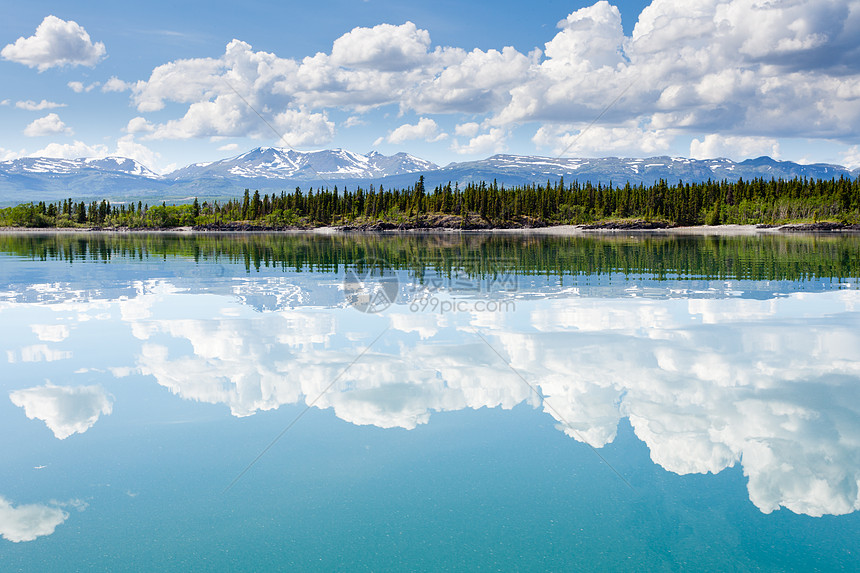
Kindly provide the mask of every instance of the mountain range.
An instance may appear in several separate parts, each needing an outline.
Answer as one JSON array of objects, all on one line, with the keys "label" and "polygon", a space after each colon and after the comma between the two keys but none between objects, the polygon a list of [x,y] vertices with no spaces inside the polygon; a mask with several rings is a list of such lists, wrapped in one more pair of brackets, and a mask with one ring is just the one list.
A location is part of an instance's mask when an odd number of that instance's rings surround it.
[{"label": "mountain range", "polygon": [[351,188],[383,185],[387,188],[411,186],[423,174],[427,188],[455,181],[462,186],[470,182],[493,181],[509,186],[556,181],[563,176],[565,180],[609,184],[651,184],[660,180],[694,182],[713,180],[801,178],[825,179],[860,176],[860,169],[852,170],[837,165],[823,164],[806,165],[764,157],[737,162],[725,158],[702,160],[663,156],[647,158],[556,158],[531,156],[497,155],[478,161],[452,163],[444,167],[405,153],[388,156],[375,152],[361,154],[341,149],[304,152],[272,147],[260,147],[237,156],[209,163],[195,163],[160,176],[133,159],[118,157],[69,159],[24,158],[0,162],[0,205],[39,200],[106,198],[117,201],[122,199],[181,200],[193,197],[236,197],[246,188],[268,192],[337,186]]}]

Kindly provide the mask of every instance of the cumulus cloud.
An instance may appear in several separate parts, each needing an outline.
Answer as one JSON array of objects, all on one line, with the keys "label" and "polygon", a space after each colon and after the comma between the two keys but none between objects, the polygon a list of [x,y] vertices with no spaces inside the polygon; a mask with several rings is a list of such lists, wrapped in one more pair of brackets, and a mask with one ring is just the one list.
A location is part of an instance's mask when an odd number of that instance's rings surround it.
[{"label": "cumulus cloud", "polygon": [[91,67],[96,65],[106,54],[105,45],[100,42],[93,43],[89,35],[84,28],[74,21],[66,21],[49,14],[38,27],[34,35],[27,38],[21,37],[13,44],[9,44],[0,50],[0,54],[4,59],[36,68],[41,72],[53,67],[86,65]]},{"label": "cumulus cloud", "polygon": [[119,137],[113,150],[105,144],[90,145],[84,142],[76,140],[72,143],[61,144],[57,143],[51,143],[40,149],[25,155],[31,157],[44,157],[70,159],[83,158],[103,158],[109,156],[117,156],[133,159],[158,172],[157,166],[161,158],[161,155],[135,139],[135,133],[146,132],[148,130],[133,118],[126,129],[131,132],[126,135]]},{"label": "cumulus cloud", "polygon": [[17,152],[16,151],[8,150],[0,147],[0,160],[5,161],[19,158],[24,156],[26,152],[25,150],[21,150]]},{"label": "cumulus cloud", "polygon": [[36,137],[61,134],[70,135],[74,132],[65,124],[56,113],[51,113],[43,117],[35,120],[26,126],[23,132],[27,137]]},{"label": "cumulus cloud", "polygon": [[133,134],[130,133],[117,139],[116,150],[112,155],[133,159],[148,167],[154,167],[160,162],[161,154],[136,141]]},{"label": "cumulus cloud", "polygon": [[103,84],[101,88],[103,92],[121,92],[130,90],[133,86],[133,84],[121,80],[115,76],[113,76]]},{"label": "cumulus cloud", "polygon": [[68,513],[59,507],[41,504],[30,504],[14,506],[10,501],[0,496],[0,536],[7,540],[15,543],[32,541],[39,537],[53,534],[57,526],[63,523],[69,517]]},{"label": "cumulus cloud", "polygon": [[[478,154],[497,153],[505,150],[508,134],[504,129],[495,127],[485,133],[476,135],[470,139],[467,143],[461,144],[456,139],[452,142],[451,149],[460,154]],[[472,131],[470,127],[467,131]]]},{"label": "cumulus cloud", "polygon": [[84,433],[94,425],[102,414],[109,415],[112,411],[113,399],[99,386],[60,387],[50,384],[44,386],[12,391],[9,398],[17,406],[23,408],[28,419],[41,419],[58,439],[62,440],[76,433]]},{"label": "cumulus cloud", "polygon": [[467,137],[471,138],[477,135],[480,129],[480,125],[476,122],[466,122],[468,123],[459,124],[455,126],[455,135],[460,136]]},{"label": "cumulus cloud", "polygon": [[447,138],[447,134],[443,132],[439,132],[438,126],[435,121],[429,118],[421,117],[417,124],[403,124],[392,131],[385,139],[391,143],[397,144],[416,139],[432,142],[440,141]]},{"label": "cumulus cloud", "polygon": [[[325,114],[328,108],[350,109],[362,112],[375,107],[393,104],[436,112],[469,109],[487,112],[507,88],[506,83],[528,67],[530,60],[513,49],[467,52],[454,48],[437,48],[431,51],[429,33],[409,22],[399,26],[384,24],[371,28],[356,28],[334,41],[330,54],[322,53],[297,61],[254,50],[246,43],[233,39],[221,57],[180,60],[157,67],[148,80],[137,82],[132,89],[132,99],[138,110],[145,113],[163,109],[167,101],[189,104],[185,116],[159,125],[151,137],[168,138],[227,136],[271,137],[251,108],[259,110],[275,122],[302,123],[303,131],[289,133],[290,144],[323,143],[333,138],[334,127]],[[426,138],[430,117],[415,127],[404,127],[394,137]],[[343,123],[345,127],[356,126],[361,119],[354,115]],[[442,133],[432,133],[430,140],[444,140]]]},{"label": "cumulus cloud", "polygon": [[[229,42],[221,55],[172,61],[154,68],[148,78],[131,83],[114,77],[101,84],[68,83],[80,94],[100,86],[105,91],[128,91],[140,115],[164,110],[169,101],[183,106],[181,113],[165,112],[160,123],[149,123],[148,138],[161,139],[232,137],[275,138],[253,110],[284,132],[289,145],[324,145],[335,137],[332,109],[358,114],[389,105],[428,121],[440,122],[433,114],[465,114],[451,148],[459,153],[472,154],[500,151],[515,128],[527,123],[536,144],[556,151],[566,149],[578,155],[664,153],[681,135],[694,139],[692,153],[699,157],[711,154],[734,156],[779,152],[772,143],[783,137],[825,138],[853,145],[860,130],[860,39],[852,32],[860,26],[860,8],[854,0],[763,2],[756,0],[653,0],[642,12],[631,34],[625,36],[618,8],[603,0],[568,14],[540,48],[525,54],[510,46],[487,50],[434,45],[429,32],[410,22],[354,28],[333,41],[330,49],[296,60],[257,50],[239,39]],[[414,134],[419,126],[396,128],[389,134],[401,143],[428,137]],[[346,129],[361,123],[360,115],[352,115],[341,124]],[[428,141],[445,139],[438,131]],[[598,118],[593,129],[583,129]]]},{"label": "cumulus cloud", "polygon": [[129,120],[125,130],[128,134],[149,133],[155,129],[152,124],[147,121],[144,117],[138,116]]},{"label": "cumulus cloud", "polygon": [[291,99],[278,93],[277,84],[295,75],[296,63],[265,52],[254,52],[248,44],[234,39],[227,47],[224,55],[218,59],[208,58],[176,61],[160,66],[154,70],[149,80],[138,82],[132,87],[132,99],[140,112],[160,111],[170,101],[190,104],[183,117],[152,126],[152,132],[145,137],[152,139],[184,139],[198,137],[240,137],[273,138],[272,130],[257,115],[258,111],[267,116],[270,124],[290,146],[327,144],[334,136],[334,123],[329,120],[325,112],[314,112],[301,105],[290,105]]},{"label": "cumulus cloud", "polygon": [[382,24],[369,28],[357,27],[334,41],[331,53],[332,62],[337,65],[346,67],[367,68],[383,71],[402,71],[420,66],[427,61],[431,35],[425,30],[418,29],[411,21],[399,26]]},{"label": "cumulus cloud", "polygon": [[91,91],[100,85],[100,82],[96,82],[86,85],[82,82],[78,81],[71,81],[67,84],[70,89],[76,93],[87,93]]},{"label": "cumulus cloud", "polygon": [[83,157],[104,157],[108,155],[108,147],[103,144],[97,144],[93,146],[88,145],[83,142],[75,140],[72,144],[66,144],[52,143],[28,155],[32,157],[46,157],[71,159]]},{"label": "cumulus cloud", "polygon": [[635,155],[648,154],[652,155],[662,153],[670,148],[672,137],[664,130],[645,130],[635,127],[620,126],[618,127],[549,125],[540,127],[532,139],[537,146],[543,148],[551,148],[556,155],[609,155],[630,154]]},{"label": "cumulus cloud", "polygon": [[693,139],[690,148],[690,157],[700,159],[716,158],[723,157],[740,160],[750,157],[756,157],[766,155],[776,158],[780,158],[780,144],[775,138],[755,137],[723,136],[716,134],[709,134],[703,140]]},{"label": "cumulus cloud", "polygon": [[144,138],[151,139],[186,139],[194,137],[239,137],[243,136],[277,138],[292,147],[296,146],[322,144],[328,143],[334,136],[334,125],[325,114],[296,109],[288,109],[274,115],[271,124],[277,133],[277,137],[267,125],[260,122],[258,116],[237,96],[223,95],[212,101],[193,103],[183,118],[155,126],[153,132]]},{"label": "cumulus cloud", "polygon": [[842,154],[842,163],[848,167],[853,169],[856,168],[860,168],[860,146],[855,145],[848,150]]},{"label": "cumulus cloud", "polygon": [[361,126],[368,123],[359,116],[350,116],[344,121],[343,126],[347,128]]},{"label": "cumulus cloud", "polygon": [[65,107],[67,106],[67,104],[51,102],[43,99],[39,103],[31,100],[19,101],[15,104],[17,108],[32,111],[41,111],[47,109],[51,109]]},{"label": "cumulus cloud", "polygon": [[486,113],[496,110],[508,100],[509,90],[527,77],[537,53],[527,56],[520,53],[512,47],[505,47],[502,51],[492,50],[484,51],[477,49],[467,53],[459,49],[447,49],[444,66],[438,73],[421,81],[414,89],[409,91],[404,106],[423,113]]},{"label": "cumulus cloud", "polygon": [[762,3],[751,0],[711,1],[692,3],[675,0],[655,0],[643,10],[631,36],[623,36],[618,10],[604,1],[575,12],[560,23],[561,31],[545,45],[545,58],[532,69],[521,85],[512,88],[510,102],[491,119],[498,125],[524,121],[586,123],[601,115],[598,126],[613,129],[631,123],[653,135],[649,139],[670,139],[682,132],[721,133],[731,137],[770,138],[793,135],[849,138],[860,124],[860,110],[856,105],[857,65],[846,61],[844,53],[858,53],[860,41],[849,32],[851,23],[860,20],[860,11],[854,3],[844,0],[820,2]]}]

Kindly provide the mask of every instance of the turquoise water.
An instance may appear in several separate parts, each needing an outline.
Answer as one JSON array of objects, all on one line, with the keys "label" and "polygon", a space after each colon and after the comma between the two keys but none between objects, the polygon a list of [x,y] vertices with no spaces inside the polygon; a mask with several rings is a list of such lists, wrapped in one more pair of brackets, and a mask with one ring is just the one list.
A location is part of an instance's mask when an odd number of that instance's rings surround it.
[{"label": "turquoise water", "polygon": [[[467,237],[353,238],[125,238],[30,236],[0,240],[0,419],[0,560],[3,570],[566,570],[587,569],[852,570],[860,566],[860,300],[857,239],[724,239],[592,240]],[[368,314],[360,296],[382,293],[393,283],[394,294]],[[368,257],[383,262],[370,274],[360,262]],[[354,271],[363,282],[357,292],[347,278]]]}]

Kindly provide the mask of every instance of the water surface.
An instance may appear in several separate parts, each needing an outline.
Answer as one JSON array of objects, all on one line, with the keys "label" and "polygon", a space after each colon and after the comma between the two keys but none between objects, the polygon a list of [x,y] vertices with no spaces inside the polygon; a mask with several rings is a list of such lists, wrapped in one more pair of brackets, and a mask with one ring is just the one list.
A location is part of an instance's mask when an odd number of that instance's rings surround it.
[{"label": "water surface", "polygon": [[0,451],[0,561],[10,570],[438,569],[699,569],[829,570],[857,568],[860,540],[860,241],[855,237],[538,237],[522,235],[245,236],[0,234],[0,411],[4,443]]}]

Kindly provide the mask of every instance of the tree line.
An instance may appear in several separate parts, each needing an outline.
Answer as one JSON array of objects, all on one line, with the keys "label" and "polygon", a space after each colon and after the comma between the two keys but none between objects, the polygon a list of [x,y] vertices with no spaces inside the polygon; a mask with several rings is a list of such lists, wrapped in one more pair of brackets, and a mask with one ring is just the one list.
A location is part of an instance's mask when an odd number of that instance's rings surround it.
[{"label": "tree line", "polygon": [[404,224],[432,217],[445,219],[444,226],[464,226],[470,221],[481,221],[487,226],[521,226],[593,223],[613,219],[657,220],[677,225],[760,224],[827,221],[860,224],[860,180],[842,177],[828,180],[797,178],[790,180],[762,179],[669,184],[665,179],[649,186],[627,184],[620,186],[560,181],[510,187],[488,182],[440,185],[428,192],[423,176],[412,186],[401,189],[370,185],[368,189],[322,188],[267,194],[246,189],[241,199],[215,200],[176,205],[102,201],[76,202],[71,198],[54,202],[31,202],[0,210],[0,226],[37,227],[93,227],[164,228],[240,224],[268,228],[307,228],[332,225],[357,225],[378,222]]}]

